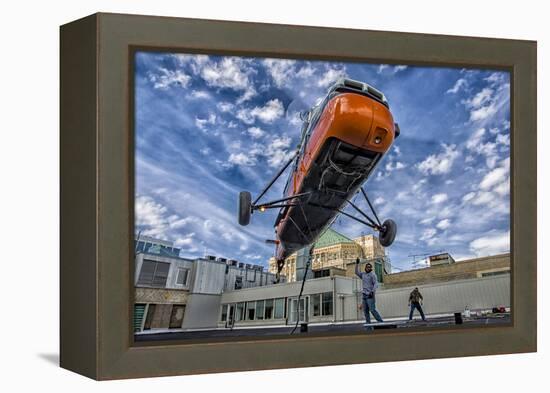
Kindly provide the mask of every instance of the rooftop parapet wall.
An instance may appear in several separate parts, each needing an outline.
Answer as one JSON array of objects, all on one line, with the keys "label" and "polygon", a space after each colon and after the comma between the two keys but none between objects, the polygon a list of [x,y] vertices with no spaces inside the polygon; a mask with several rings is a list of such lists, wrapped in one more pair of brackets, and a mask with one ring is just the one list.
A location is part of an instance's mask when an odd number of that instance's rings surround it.
[{"label": "rooftop parapet wall", "polygon": [[437,282],[441,282],[480,277],[482,273],[487,272],[502,271],[510,268],[510,253],[503,254],[460,261],[452,264],[437,265],[421,269],[414,270],[390,274],[384,276],[384,286],[388,288]]}]

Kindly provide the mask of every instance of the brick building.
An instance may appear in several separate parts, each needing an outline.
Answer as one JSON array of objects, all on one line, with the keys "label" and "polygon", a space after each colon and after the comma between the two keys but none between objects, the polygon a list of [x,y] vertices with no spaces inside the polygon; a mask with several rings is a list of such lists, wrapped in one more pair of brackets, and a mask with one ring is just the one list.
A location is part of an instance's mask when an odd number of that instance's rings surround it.
[{"label": "brick building", "polygon": [[179,257],[180,249],[174,247],[172,242],[141,236],[135,243],[135,277],[134,332],[163,329],[199,328],[216,324],[221,294],[225,291],[270,285],[275,281],[275,277],[261,266],[210,256],[203,258],[190,259]]},{"label": "brick building", "polygon": [[510,253],[471,259],[451,263],[439,264],[420,269],[413,270],[384,275],[384,286],[388,288],[417,285],[466,279],[479,278],[510,273]]}]

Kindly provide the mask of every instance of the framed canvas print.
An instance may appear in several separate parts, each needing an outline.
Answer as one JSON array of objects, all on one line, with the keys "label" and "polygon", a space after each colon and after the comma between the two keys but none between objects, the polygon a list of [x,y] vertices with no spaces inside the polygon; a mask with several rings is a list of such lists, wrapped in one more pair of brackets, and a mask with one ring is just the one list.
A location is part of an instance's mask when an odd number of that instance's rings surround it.
[{"label": "framed canvas print", "polygon": [[526,352],[536,351],[536,42],[112,14],[99,13],[61,26],[61,366],[96,379],[111,379]]}]

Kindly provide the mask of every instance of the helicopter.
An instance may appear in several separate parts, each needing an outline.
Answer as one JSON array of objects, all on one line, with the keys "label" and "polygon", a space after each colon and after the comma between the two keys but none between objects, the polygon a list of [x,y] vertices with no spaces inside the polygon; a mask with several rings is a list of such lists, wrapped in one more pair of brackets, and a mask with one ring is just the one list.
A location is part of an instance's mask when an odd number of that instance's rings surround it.
[{"label": "helicopter", "polygon": [[[341,214],[359,222],[378,232],[380,244],[386,248],[393,243],[397,232],[397,224],[391,218],[381,222],[362,185],[364,184],[400,133],[399,125],[395,123],[385,95],[375,88],[364,82],[343,78],[332,85],[322,100],[310,109],[299,114],[302,124],[301,140],[295,153],[253,201],[250,191],[241,191],[239,195],[238,220],[240,225],[249,225],[253,212],[271,209],[280,209],[274,224],[276,239],[267,241],[276,244],[275,257],[277,262],[278,276],[284,266],[285,259],[293,253],[314,243],[319,237],[334,221]],[[259,202],[264,195],[290,166],[292,167],[287,179],[282,198],[266,202]],[[359,208],[351,199],[359,192],[363,195],[372,213],[373,218]],[[343,210],[348,204],[360,214],[361,218],[351,215]]]}]

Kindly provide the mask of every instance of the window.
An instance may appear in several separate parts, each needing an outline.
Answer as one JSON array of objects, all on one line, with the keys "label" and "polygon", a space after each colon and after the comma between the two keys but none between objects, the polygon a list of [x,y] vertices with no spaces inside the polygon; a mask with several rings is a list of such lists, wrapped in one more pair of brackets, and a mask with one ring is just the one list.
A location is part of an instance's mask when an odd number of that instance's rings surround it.
[{"label": "window", "polygon": [[321,269],[323,270],[318,270],[314,271],[314,278],[330,277],[330,269]]},{"label": "window", "polygon": [[312,316],[316,317],[319,316],[328,316],[333,314],[333,296],[332,292],[327,292],[320,294],[316,294],[310,295],[310,305],[312,309]]},{"label": "window", "polygon": [[227,320],[227,312],[228,306],[229,305],[226,304],[222,305],[221,320],[223,322]]},{"label": "window", "polygon": [[509,270],[502,270],[498,271],[486,272],[481,273],[481,277],[487,277],[499,275],[506,274],[510,273],[509,272]]},{"label": "window", "polygon": [[256,319],[261,320],[265,319],[264,318],[264,304],[265,304],[264,300],[258,300],[260,301],[256,301]]},{"label": "window", "polygon": [[157,262],[146,260],[144,260],[141,269],[138,280],[138,285],[150,286],[155,287],[165,287],[167,279],[170,266],[170,263]]},{"label": "window", "polygon": [[333,313],[333,296],[332,292],[326,292],[322,294],[322,315],[332,315]]},{"label": "window", "polygon": [[378,282],[382,283],[383,281],[384,276],[383,275],[383,268],[381,263],[375,263],[374,269],[378,280]]},{"label": "window", "polygon": [[277,319],[281,319],[285,317],[285,303],[284,298],[279,298],[274,300],[274,318]]},{"label": "window", "polygon": [[238,321],[244,320],[245,314],[244,316],[245,304],[243,301],[242,303],[238,303],[236,307],[236,311],[235,320]]},{"label": "window", "polygon": [[187,281],[189,269],[183,268],[179,268],[178,271],[176,282],[177,285],[181,285],[183,286],[187,285]]},{"label": "window", "polygon": [[255,318],[255,312],[256,302],[254,301],[250,302],[248,302],[246,303],[247,307],[246,314],[246,319],[249,320],[254,320]]},{"label": "window", "polygon": [[274,300],[272,299],[267,299],[269,300],[265,300],[265,319],[271,319],[273,318],[273,314],[274,308],[273,310]]},{"label": "window", "polygon": [[242,289],[242,276],[236,276],[235,279],[235,283],[234,288],[235,290]]},{"label": "window", "polygon": [[321,294],[315,294],[310,296],[310,299],[312,308],[313,316],[320,316],[321,314]]}]

